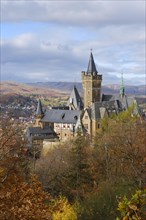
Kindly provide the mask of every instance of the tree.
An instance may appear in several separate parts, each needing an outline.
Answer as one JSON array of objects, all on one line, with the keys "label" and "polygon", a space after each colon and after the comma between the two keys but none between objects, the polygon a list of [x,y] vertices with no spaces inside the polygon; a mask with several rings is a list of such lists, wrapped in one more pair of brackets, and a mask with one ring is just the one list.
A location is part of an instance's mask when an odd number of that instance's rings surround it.
[{"label": "tree", "polygon": [[60,207],[59,208],[59,209],[53,213],[53,220],[76,220],[78,219],[77,216],[76,208],[73,205],[69,204],[68,200],[64,197],[60,197],[55,201],[55,205]]},{"label": "tree", "polygon": [[69,161],[70,149],[71,143],[69,142],[54,146],[54,148],[52,149],[50,149],[47,155],[40,157],[41,158],[36,161],[36,166],[35,173],[38,177],[41,182],[44,189],[45,190],[49,192],[52,196],[58,196],[59,194],[66,195],[68,190],[66,177],[68,173],[70,168]]},{"label": "tree", "polygon": [[25,182],[24,180],[17,175],[14,175],[6,181],[1,188],[0,195],[0,204],[1,208],[0,213],[0,219],[10,219],[14,220],[15,219],[29,220],[36,219],[34,220],[47,219],[51,219],[51,211],[52,211],[49,207],[47,203],[48,202],[50,198],[47,194],[43,192],[41,188],[41,184],[34,178],[32,178],[30,183]]},{"label": "tree", "polygon": [[70,199],[74,199],[81,200],[89,193],[87,192],[91,192],[94,186],[94,182],[92,170],[92,164],[90,158],[91,160],[92,150],[90,140],[86,137],[82,136],[80,132],[79,131],[73,142],[72,147],[70,153],[70,169],[68,174],[67,175],[67,184],[70,189]]},{"label": "tree", "polygon": [[114,118],[110,119],[109,118],[107,123],[109,127],[107,127],[97,135],[95,142],[95,154],[99,163],[100,163],[101,173],[103,173],[102,178],[117,181],[117,180],[130,182],[136,186],[143,187],[145,182],[145,174],[144,176],[146,154],[145,149],[146,137],[145,133],[146,127],[146,122],[140,120],[136,118],[132,118],[123,113]]},{"label": "tree", "polygon": [[75,200],[77,198],[81,199],[90,191],[92,190],[94,181],[92,177],[93,173],[91,157],[92,152],[92,148],[90,147],[90,143],[86,137],[83,137],[80,133],[75,137],[74,141],[68,141],[57,146],[50,150],[46,156],[39,159],[36,163],[36,168],[35,172],[38,176],[43,185],[44,189],[48,191],[52,196],[61,194],[66,197],[71,201]]},{"label": "tree", "polygon": [[24,149],[23,144],[21,132],[19,133],[14,124],[9,123],[1,125],[1,137],[0,160],[0,208],[0,220],[14,220],[18,219],[25,220],[41,220],[39,219],[50,220],[55,219],[58,215],[60,220],[63,216],[67,216],[69,219],[76,220],[76,213],[73,208],[68,202],[66,198],[53,199],[51,195],[43,190],[41,184],[34,175],[32,175],[26,165],[27,163],[26,157],[23,150]]},{"label": "tree", "polygon": [[117,220],[144,220],[146,217],[146,190],[137,190],[133,196],[129,199],[125,196],[123,197],[122,201],[119,202],[118,207],[118,211],[120,211],[121,215],[121,216],[119,219],[117,216]]},{"label": "tree", "polygon": [[0,219],[40,219],[40,216],[43,216],[43,213],[40,213],[44,210],[45,215],[49,216],[51,211],[47,211],[48,207],[46,208],[44,203],[48,196],[41,191],[40,183],[33,179],[29,180],[30,176],[24,149],[24,143],[22,139],[22,130],[19,125],[16,125],[15,122],[7,121],[2,121],[1,127],[1,131],[0,138],[1,142],[0,153],[0,208],[1,206],[0,215]]},{"label": "tree", "polygon": [[73,206],[69,204],[68,200],[65,198],[53,199],[48,193],[43,191],[41,185],[41,184],[37,179],[36,177],[32,176],[29,182],[29,183],[25,181],[21,178],[16,175],[14,175],[10,177],[12,178],[7,179],[7,180],[0,189],[0,219],[3,220],[9,220],[9,219],[13,220],[17,219],[26,220],[41,220],[39,219],[48,220],[66,220],[75,220],[77,219],[77,215],[75,210]]},{"label": "tree", "polygon": [[11,176],[16,173],[19,172],[19,174],[23,175],[23,176],[27,174],[28,172],[28,161],[26,157],[26,151],[25,144],[22,137],[23,135],[21,126],[16,124],[16,123],[9,120],[2,120],[1,118],[0,123],[1,121],[0,132],[0,144],[1,142],[0,149],[0,182],[1,184],[5,182],[9,176]]}]

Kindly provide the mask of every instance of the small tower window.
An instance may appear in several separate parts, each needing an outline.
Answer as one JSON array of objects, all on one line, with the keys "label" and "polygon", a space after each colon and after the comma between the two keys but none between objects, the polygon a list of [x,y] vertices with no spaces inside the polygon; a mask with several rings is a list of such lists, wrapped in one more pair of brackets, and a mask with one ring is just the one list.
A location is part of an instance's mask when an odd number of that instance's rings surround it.
[{"label": "small tower window", "polygon": [[70,98],[70,104],[73,104],[73,98]]}]

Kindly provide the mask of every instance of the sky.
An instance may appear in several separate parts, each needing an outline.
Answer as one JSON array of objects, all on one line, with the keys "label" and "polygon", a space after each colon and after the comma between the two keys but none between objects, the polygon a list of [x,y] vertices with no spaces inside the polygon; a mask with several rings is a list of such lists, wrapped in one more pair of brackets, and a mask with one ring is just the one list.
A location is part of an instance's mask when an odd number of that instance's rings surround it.
[{"label": "sky", "polygon": [[103,75],[103,84],[120,84],[122,72],[124,77],[125,84],[130,85],[145,85],[145,57],[146,53],[145,40],[145,22],[146,4],[145,0],[101,0],[91,1],[68,0],[64,1],[32,0],[1,0],[0,3],[1,32],[0,49],[1,64],[0,68],[2,81],[29,82],[65,81],[72,82],[81,82],[81,71],[87,71],[89,58],[92,48],[92,52],[98,73]]}]

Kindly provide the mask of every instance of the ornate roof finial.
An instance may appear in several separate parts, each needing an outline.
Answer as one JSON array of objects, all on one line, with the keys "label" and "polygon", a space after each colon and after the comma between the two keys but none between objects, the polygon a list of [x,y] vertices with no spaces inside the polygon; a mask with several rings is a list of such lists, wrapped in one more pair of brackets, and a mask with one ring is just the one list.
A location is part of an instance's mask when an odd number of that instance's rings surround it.
[{"label": "ornate roof finial", "polygon": [[125,90],[123,76],[123,71],[121,75],[121,80],[120,93],[121,97],[124,97],[125,93]]}]

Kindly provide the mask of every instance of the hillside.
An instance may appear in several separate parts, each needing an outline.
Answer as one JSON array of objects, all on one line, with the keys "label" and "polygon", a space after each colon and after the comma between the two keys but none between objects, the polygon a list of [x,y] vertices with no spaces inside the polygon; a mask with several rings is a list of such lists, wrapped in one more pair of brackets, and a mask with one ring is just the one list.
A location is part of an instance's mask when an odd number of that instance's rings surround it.
[{"label": "hillside", "polygon": [[[13,82],[3,82],[1,83],[0,84],[0,91],[2,95],[7,94],[29,95],[45,95],[51,97],[62,97],[70,94],[71,91],[74,85],[76,85],[76,86],[83,97],[83,91],[82,84],[79,82],[75,83],[71,82],[44,82],[30,83],[24,84]],[[135,86],[130,86],[126,85],[125,88],[125,93],[128,95],[142,96],[146,95],[146,87],[145,85]],[[112,84],[108,85],[103,85],[102,89],[102,93],[107,94],[118,94],[120,86],[116,84]]]},{"label": "hillside", "polygon": [[66,93],[60,90],[55,89],[48,87],[49,88],[42,86],[43,87],[39,87],[36,83],[36,85],[34,84],[33,86],[28,84],[24,84],[13,82],[3,82],[1,83],[0,84],[0,93],[3,95],[35,95],[44,95],[52,97],[57,96],[62,96],[66,95]]}]

